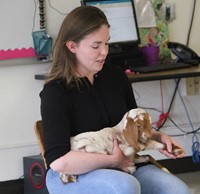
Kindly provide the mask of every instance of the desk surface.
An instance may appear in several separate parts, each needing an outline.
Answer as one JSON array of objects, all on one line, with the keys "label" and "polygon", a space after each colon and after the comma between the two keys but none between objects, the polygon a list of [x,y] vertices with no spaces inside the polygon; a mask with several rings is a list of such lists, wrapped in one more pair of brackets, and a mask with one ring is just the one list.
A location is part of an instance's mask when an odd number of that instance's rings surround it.
[{"label": "desk surface", "polygon": [[200,76],[200,65],[197,66],[195,66],[181,69],[166,71],[165,71],[150,73],[137,74],[131,73],[128,74],[129,80],[132,82],[152,81],[158,80],[171,79],[181,78],[194,77]]},{"label": "desk surface", "polygon": [[[187,68],[180,69],[167,71],[164,71],[152,73],[146,73],[140,74],[128,73],[128,77],[131,83],[135,82],[152,81],[158,80],[171,79],[181,78],[194,77],[200,76],[200,65],[196,66],[195,66]],[[44,80],[45,76],[44,74],[36,74],[35,77],[35,79],[40,80]]]}]

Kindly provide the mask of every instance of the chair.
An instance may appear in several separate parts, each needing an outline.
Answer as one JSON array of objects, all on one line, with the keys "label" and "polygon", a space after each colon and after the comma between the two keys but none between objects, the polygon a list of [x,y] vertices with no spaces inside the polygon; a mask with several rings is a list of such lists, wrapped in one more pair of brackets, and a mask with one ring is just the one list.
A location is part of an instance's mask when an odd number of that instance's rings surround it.
[{"label": "chair", "polygon": [[43,137],[43,133],[42,122],[43,121],[39,120],[35,122],[34,128],[38,142],[40,148],[41,154],[46,168],[47,170],[47,166],[46,161],[44,155],[44,148]]}]

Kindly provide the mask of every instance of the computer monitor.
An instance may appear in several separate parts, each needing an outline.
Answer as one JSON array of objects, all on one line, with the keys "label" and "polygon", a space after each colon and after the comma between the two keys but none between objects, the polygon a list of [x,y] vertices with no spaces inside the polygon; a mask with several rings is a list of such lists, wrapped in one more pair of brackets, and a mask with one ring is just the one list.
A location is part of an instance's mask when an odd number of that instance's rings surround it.
[{"label": "computer monitor", "polygon": [[109,43],[112,44],[117,44],[117,43],[121,44],[125,44],[128,42],[134,42],[138,44],[139,44],[140,40],[139,36],[138,29],[134,4],[133,0],[82,0],[82,4],[87,6],[88,5],[97,7],[101,9],[105,14],[107,18],[110,25],[110,39]]},{"label": "computer monitor", "polygon": [[107,18],[110,25],[110,33],[109,48],[109,52],[106,61],[107,64],[112,64],[118,66],[124,70],[128,69],[132,69],[132,66],[139,65],[141,62],[141,56],[138,47],[139,43],[140,45],[140,40],[138,27],[134,3],[134,0],[82,0],[81,3],[86,6],[95,6],[101,9],[105,14]]}]

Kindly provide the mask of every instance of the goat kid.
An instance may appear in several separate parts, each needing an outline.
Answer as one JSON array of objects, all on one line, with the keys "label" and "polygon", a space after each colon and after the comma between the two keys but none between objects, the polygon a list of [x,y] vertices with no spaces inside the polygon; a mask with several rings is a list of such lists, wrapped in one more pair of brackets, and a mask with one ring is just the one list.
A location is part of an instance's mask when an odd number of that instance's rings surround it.
[{"label": "goat kid", "polygon": [[[71,150],[77,150],[85,152],[105,154],[112,154],[113,146],[113,134],[116,134],[116,136],[119,141],[119,146],[123,153],[127,156],[132,156],[135,163],[148,162],[151,158],[151,162],[153,159],[152,157],[144,156],[139,156],[137,153],[144,150],[151,150],[164,149],[164,145],[151,139],[152,135],[151,119],[149,114],[145,110],[138,108],[131,110],[125,114],[121,121],[114,127],[108,127],[96,132],[87,132],[79,134],[71,138]],[[76,182],[77,176],[75,175],[69,175],[60,173],[60,177],[63,183]],[[133,173],[137,167],[129,167],[129,173]]]}]

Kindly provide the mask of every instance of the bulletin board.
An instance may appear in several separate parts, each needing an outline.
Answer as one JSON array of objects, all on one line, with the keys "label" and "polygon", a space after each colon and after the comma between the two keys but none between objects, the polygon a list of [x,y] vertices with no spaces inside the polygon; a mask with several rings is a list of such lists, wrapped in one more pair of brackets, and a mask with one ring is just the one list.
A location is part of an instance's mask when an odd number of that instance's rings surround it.
[{"label": "bulletin board", "polygon": [[0,22],[1,26],[0,39],[0,60],[19,58],[34,57],[35,55],[33,46],[32,33],[33,30],[39,30],[39,19],[38,0],[2,0],[0,2]]}]

